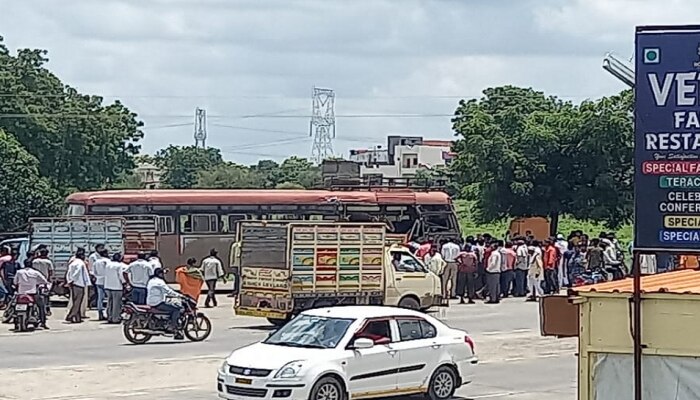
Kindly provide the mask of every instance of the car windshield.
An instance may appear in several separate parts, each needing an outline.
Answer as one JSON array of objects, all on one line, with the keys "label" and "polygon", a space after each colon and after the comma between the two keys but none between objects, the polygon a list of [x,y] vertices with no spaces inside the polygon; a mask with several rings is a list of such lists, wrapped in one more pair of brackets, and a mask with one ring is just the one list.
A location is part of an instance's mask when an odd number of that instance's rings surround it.
[{"label": "car windshield", "polygon": [[348,328],[355,319],[332,318],[307,315],[300,315],[281,328],[263,342],[267,344],[295,347],[316,348],[335,348],[344,336]]}]

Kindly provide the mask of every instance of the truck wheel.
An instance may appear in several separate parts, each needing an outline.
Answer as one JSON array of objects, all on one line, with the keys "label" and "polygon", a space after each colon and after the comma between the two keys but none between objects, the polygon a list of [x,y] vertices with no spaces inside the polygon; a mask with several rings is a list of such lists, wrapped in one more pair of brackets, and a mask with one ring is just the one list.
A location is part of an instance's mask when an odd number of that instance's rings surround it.
[{"label": "truck wheel", "polygon": [[404,308],[415,310],[419,310],[420,308],[420,304],[415,298],[411,297],[405,297],[400,300],[399,304],[399,307]]}]

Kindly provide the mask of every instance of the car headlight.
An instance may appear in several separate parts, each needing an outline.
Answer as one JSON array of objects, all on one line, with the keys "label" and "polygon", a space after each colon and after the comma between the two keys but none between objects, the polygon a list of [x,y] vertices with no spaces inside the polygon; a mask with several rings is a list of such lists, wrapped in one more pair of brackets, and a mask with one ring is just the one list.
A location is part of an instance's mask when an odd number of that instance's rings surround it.
[{"label": "car headlight", "polygon": [[225,359],[219,368],[219,373],[222,374],[227,374],[228,372],[228,364],[226,360]]},{"label": "car headlight", "polygon": [[275,379],[279,378],[286,379],[295,378],[300,376],[302,371],[303,365],[303,361],[296,360],[298,361],[293,361],[286,364],[281,368],[277,372],[274,377]]}]

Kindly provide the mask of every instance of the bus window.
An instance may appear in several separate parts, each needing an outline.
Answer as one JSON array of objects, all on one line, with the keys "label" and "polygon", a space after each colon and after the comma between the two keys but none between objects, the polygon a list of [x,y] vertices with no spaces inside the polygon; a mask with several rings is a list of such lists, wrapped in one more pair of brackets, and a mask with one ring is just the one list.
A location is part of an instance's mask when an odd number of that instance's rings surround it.
[{"label": "bus window", "polygon": [[86,211],[86,207],[84,205],[78,204],[69,204],[66,211],[67,216],[84,216]]},{"label": "bus window", "polygon": [[159,233],[164,234],[171,234],[175,233],[173,221],[173,218],[170,216],[159,216],[158,219],[158,227]]},{"label": "bus window", "polygon": [[247,219],[245,214],[232,214],[230,215],[224,216],[224,221],[225,231],[223,232],[227,232],[235,235],[236,231],[236,226],[237,226],[236,222],[238,221]]},{"label": "bus window", "polygon": [[124,214],[128,213],[129,207],[127,206],[90,206],[90,213],[92,214],[115,213],[119,213]]},{"label": "bus window", "polygon": [[217,214],[191,214],[191,231],[195,233],[210,233],[219,231],[219,220]]}]

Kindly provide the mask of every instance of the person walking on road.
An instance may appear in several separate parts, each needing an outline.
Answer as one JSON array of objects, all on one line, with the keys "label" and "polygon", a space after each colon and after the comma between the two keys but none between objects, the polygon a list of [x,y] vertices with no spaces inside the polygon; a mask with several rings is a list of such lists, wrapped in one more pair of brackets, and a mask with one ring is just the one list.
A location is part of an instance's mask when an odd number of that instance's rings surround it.
[{"label": "person walking on road", "polygon": [[98,314],[98,320],[102,321],[106,320],[104,307],[105,297],[105,290],[104,286],[105,278],[105,270],[109,261],[108,254],[108,249],[102,248],[99,252],[97,257],[92,265],[92,274],[95,278],[95,289],[97,294],[96,307]]},{"label": "person walking on road", "polygon": [[501,270],[503,266],[503,255],[500,248],[504,245],[502,241],[496,241],[492,246],[493,250],[488,258],[488,263],[486,266],[486,290],[487,288],[489,298],[486,304],[499,304],[501,297],[500,293],[501,275]]},{"label": "person walking on road", "polygon": [[[222,278],[225,276],[222,264],[217,255],[218,255],[216,249],[211,249],[208,257],[205,258],[202,262],[203,275],[208,288],[207,297],[205,301],[205,307],[210,308],[210,301],[215,308],[218,304],[215,295],[216,286],[218,279]],[[224,278],[224,285],[226,282]]]},{"label": "person walking on road", "polygon": [[130,263],[125,274],[125,278],[132,288],[131,293],[131,300],[134,304],[141,305],[146,305],[147,288],[148,282],[154,271],[152,268],[152,264],[147,260],[147,255],[144,253],[139,253],[136,260]]},{"label": "person walking on road", "polygon": [[68,271],[66,277],[66,283],[70,289],[70,294],[72,301],[69,313],[66,317],[66,321],[73,323],[81,323],[83,319],[81,311],[81,307],[86,291],[91,284],[85,260],[85,250],[79,247],[74,257],[68,267]]},{"label": "person walking on road", "polygon": [[442,245],[441,254],[446,264],[445,270],[443,271],[442,278],[443,291],[446,298],[456,299],[456,285],[458,268],[456,259],[461,250],[459,245],[450,240]]},{"label": "person walking on road", "polygon": [[111,324],[118,324],[121,320],[121,314],[123,293],[124,285],[126,281],[124,276],[127,269],[127,265],[123,263],[123,256],[119,253],[115,253],[110,261],[106,263],[104,273],[104,289],[107,300],[107,322]]}]

